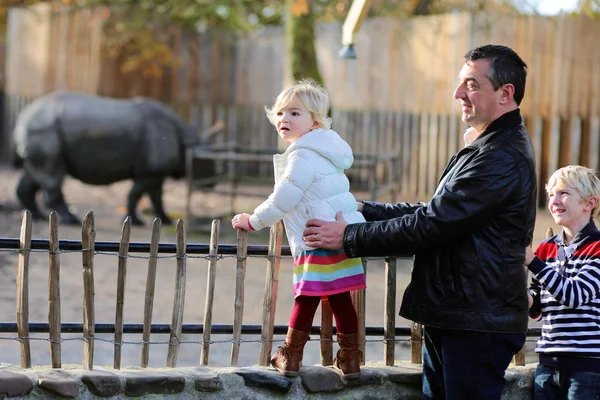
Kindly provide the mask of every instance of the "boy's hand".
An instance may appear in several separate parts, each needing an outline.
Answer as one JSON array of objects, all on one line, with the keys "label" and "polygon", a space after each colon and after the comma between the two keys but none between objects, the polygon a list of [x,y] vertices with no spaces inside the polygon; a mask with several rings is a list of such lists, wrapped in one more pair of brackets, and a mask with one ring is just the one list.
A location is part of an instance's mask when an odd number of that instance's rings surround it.
[{"label": "boy's hand", "polygon": [[525,259],[524,265],[527,266],[532,262],[535,256],[535,255],[532,248],[529,246],[524,250],[526,250]]},{"label": "boy's hand", "polygon": [[238,214],[233,217],[232,220],[232,226],[234,229],[251,230],[253,230],[252,229],[249,223],[250,215],[251,214],[243,213],[242,214]]}]

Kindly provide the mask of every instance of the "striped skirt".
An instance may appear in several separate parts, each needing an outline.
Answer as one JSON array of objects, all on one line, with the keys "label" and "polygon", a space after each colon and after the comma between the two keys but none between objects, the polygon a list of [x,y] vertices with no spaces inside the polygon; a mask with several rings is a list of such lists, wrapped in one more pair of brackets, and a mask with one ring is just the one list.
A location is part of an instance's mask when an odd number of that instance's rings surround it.
[{"label": "striped skirt", "polygon": [[295,298],[302,295],[307,296],[326,296],[341,293],[352,290],[357,290],[366,288],[366,282],[362,263],[360,258],[347,258],[343,250],[336,250],[314,249],[315,250],[304,251],[294,258],[293,292]]}]

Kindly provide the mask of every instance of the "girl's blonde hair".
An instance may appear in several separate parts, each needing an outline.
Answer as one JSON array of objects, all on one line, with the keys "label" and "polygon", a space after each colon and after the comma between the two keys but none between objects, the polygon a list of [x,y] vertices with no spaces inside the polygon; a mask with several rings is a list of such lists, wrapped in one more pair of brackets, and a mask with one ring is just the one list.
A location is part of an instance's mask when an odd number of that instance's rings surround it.
[{"label": "girl's blonde hair", "polygon": [[331,125],[331,119],[327,116],[330,105],[329,96],[325,89],[313,80],[309,79],[305,79],[300,81],[296,84],[282,91],[276,99],[274,104],[271,108],[265,107],[266,112],[270,122],[276,126],[276,118],[279,111],[292,105],[310,112],[313,119],[321,128],[330,129]]},{"label": "girl's blonde hair", "polygon": [[559,182],[573,189],[579,194],[582,199],[586,200],[592,197],[596,197],[598,200],[596,205],[591,214],[592,219],[597,216],[600,211],[600,180],[593,169],[577,165],[570,165],[559,169],[552,174],[545,186],[547,192]]}]

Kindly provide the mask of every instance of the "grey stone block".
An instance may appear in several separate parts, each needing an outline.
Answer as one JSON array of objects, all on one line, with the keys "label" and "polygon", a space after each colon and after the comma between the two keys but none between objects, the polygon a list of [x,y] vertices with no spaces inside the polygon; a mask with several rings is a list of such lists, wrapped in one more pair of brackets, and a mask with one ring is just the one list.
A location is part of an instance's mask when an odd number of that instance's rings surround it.
[{"label": "grey stone block", "polygon": [[391,367],[386,366],[378,368],[384,373],[387,374],[388,379],[392,382],[398,384],[422,387],[422,365],[407,365],[402,365]]},{"label": "grey stone block", "polygon": [[0,371],[0,397],[5,395],[11,397],[21,396],[25,396],[29,394],[34,388],[34,384],[30,378],[25,375],[8,371]]},{"label": "grey stone block", "polygon": [[361,368],[361,372],[359,377],[355,379],[344,379],[348,388],[361,386],[372,385],[378,385],[383,383],[386,379],[386,375],[380,371],[370,368]]},{"label": "grey stone block", "polygon": [[209,369],[200,367],[201,368],[193,368],[189,374],[194,383],[195,390],[202,392],[212,392],[219,391],[223,389],[223,383],[219,377],[217,373],[213,372]]},{"label": "grey stone block", "polygon": [[333,369],[333,367],[326,367],[314,366],[312,367],[305,367],[301,368],[299,375],[301,378],[302,385],[305,390],[310,393],[325,392],[336,392],[345,388],[340,374]]},{"label": "grey stone block", "polygon": [[90,392],[95,395],[101,397],[110,397],[115,395],[121,391],[121,382],[119,376],[109,371],[94,370],[92,371],[87,371],[82,374],[80,378],[82,382],[86,385]]},{"label": "grey stone block", "polygon": [[162,371],[149,371],[147,372],[129,372],[125,373],[126,379],[125,387],[124,391],[125,395],[132,397],[137,396],[142,396],[148,394],[173,394],[182,392],[185,388],[185,377],[177,373]]},{"label": "grey stone block", "polygon": [[259,370],[255,369],[244,369],[238,370],[234,373],[243,377],[246,386],[261,388],[284,394],[289,392],[292,385],[292,380],[274,371],[264,370]]},{"label": "grey stone block", "polygon": [[79,385],[80,381],[64,370],[48,370],[46,371],[41,371],[36,373],[38,380],[38,386],[43,389],[61,396],[71,398],[75,398],[79,391]]}]

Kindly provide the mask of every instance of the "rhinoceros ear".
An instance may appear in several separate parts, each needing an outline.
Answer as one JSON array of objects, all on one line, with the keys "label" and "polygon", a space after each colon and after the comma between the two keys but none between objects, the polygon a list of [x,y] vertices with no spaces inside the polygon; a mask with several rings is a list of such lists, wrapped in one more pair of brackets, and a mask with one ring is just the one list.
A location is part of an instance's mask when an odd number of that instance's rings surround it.
[{"label": "rhinoceros ear", "polygon": [[218,120],[211,126],[205,130],[200,133],[200,139],[202,144],[211,142],[216,135],[223,131],[225,124],[222,120]]}]

